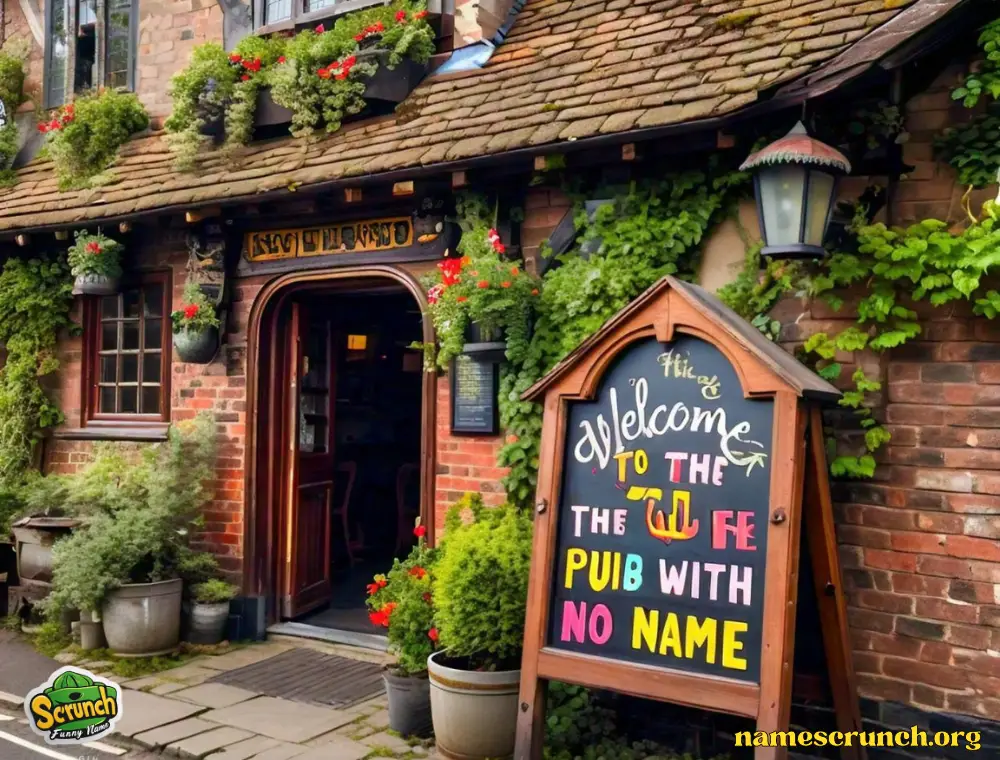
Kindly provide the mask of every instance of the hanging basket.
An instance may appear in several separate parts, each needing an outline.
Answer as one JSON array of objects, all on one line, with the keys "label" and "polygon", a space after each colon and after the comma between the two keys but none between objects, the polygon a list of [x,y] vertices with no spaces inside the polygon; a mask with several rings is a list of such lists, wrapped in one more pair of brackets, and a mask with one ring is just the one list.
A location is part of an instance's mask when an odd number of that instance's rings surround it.
[{"label": "hanging basket", "polygon": [[502,359],[505,355],[507,346],[505,336],[502,330],[491,330],[476,323],[470,323],[466,333],[466,340],[462,353],[485,359],[490,358]]},{"label": "hanging basket", "polygon": [[173,346],[178,357],[182,362],[196,364],[208,364],[213,360],[218,350],[220,337],[218,328],[213,327],[201,332],[197,332],[185,330],[173,333]]},{"label": "hanging basket", "polygon": [[113,295],[119,293],[119,279],[100,274],[89,273],[77,275],[74,281],[74,286],[72,292],[73,295],[96,295],[100,296]]}]

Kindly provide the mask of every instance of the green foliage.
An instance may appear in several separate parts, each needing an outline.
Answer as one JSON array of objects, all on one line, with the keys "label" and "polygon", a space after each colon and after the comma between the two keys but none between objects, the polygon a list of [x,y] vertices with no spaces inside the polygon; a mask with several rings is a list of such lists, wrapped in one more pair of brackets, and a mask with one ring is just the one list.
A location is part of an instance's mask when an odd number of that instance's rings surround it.
[{"label": "green foliage", "polygon": [[524,632],[524,622],[531,555],[532,523],[527,513],[512,506],[485,508],[479,496],[469,494],[453,506],[447,515],[445,536],[441,542],[433,580],[433,597],[436,608],[435,617],[442,647],[453,657],[468,658],[471,668],[498,669],[514,666],[519,662]]},{"label": "green foliage", "polygon": [[205,133],[207,127],[223,122],[226,148],[231,149],[247,144],[251,139],[258,90],[267,83],[267,72],[275,66],[284,52],[286,38],[278,36],[268,38],[252,35],[243,39],[231,53],[226,53],[222,46],[214,41],[194,47],[188,66],[174,75],[171,81],[170,93],[173,101],[172,113],[165,123],[168,134],[168,143],[176,155],[178,169],[186,171],[194,168],[198,154],[212,141]]},{"label": "green foliage", "polygon": [[6,123],[0,130],[0,181],[13,180],[14,174],[9,167],[18,150],[19,144],[18,128],[15,122],[15,115],[18,108],[24,101],[23,86],[26,75],[26,66],[28,51],[26,46],[12,42],[4,45],[0,52],[0,98],[6,111]]},{"label": "green foliage", "polygon": [[71,284],[67,267],[63,260],[35,258],[28,260],[11,258],[6,261],[0,274],[0,343],[6,347],[6,361],[0,372],[0,488],[9,489],[18,485],[34,460],[35,446],[46,428],[59,424],[63,418],[61,411],[42,386],[43,379],[57,370],[56,344],[60,332],[71,325],[70,310],[72,305]]},{"label": "green foliage", "polygon": [[971,110],[986,99],[985,111],[966,124],[946,129],[936,142],[938,156],[953,166],[958,172],[960,183],[982,188],[997,181],[997,173],[1000,168],[1000,104],[996,103],[1000,95],[1000,19],[985,26],[978,39],[978,44],[984,54],[985,59],[980,69],[968,75],[962,85],[953,90],[952,98]]},{"label": "green foliage", "polygon": [[193,533],[203,523],[199,511],[212,495],[205,489],[215,461],[215,426],[212,417],[205,415],[171,427],[169,441],[146,448],[131,457],[111,445],[97,449],[94,463],[73,479],[71,491],[79,481],[88,500],[85,524],[55,546],[53,552],[54,564],[53,589],[46,604],[51,612],[70,606],[81,610],[98,610],[106,594],[123,584],[159,581],[179,577],[194,553],[188,546]]},{"label": "green foliage", "polygon": [[[630,184],[608,205],[602,206],[590,220],[582,211],[576,219],[580,234],[577,248],[559,257],[559,265],[543,275],[532,337],[522,357],[508,353],[509,363],[501,369],[500,420],[508,435],[499,462],[510,469],[504,484],[510,501],[525,506],[534,497],[541,427],[541,406],[521,400],[521,394],[614,315],[665,274],[692,278],[698,263],[701,242],[709,229],[723,217],[730,204],[747,190],[747,174],[727,171],[713,163],[709,171],[686,172]],[[595,250],[583,256],[582,245]]]},{"label": "green foliage", "polygon": [[93,186],[103,181],[102,175],[113,163],[121,146],[134,134],[144,130],[149,126],[148,115],[135,94],[107,88],[95,91],[77,98],[74,102],[64,108],[61,115],[52,121],[58,125],[48,129],[47,149],[59,178],[59,187],[63,190]]},{"label": "green foliage", "polygon": [[381,26],[383,31],[373,37],[378,40],[372,50],[388,50],[388,66],[393,69],[405,57],[424,64],[434,51],[433,33],[423,16],[418,17],[425,4],[401,0],[342,16],[330,30],[304,30],[288,42],[285,63],[276,66],[269,75],[274,102],[293,110],[291,133],[303,137],[322,127],[329,133],[339,130],[345,117],[360,112],[366,105],[363,96],[368,78],[375,74],[379,64],[376,55],[359,50],[359,43],[369,28]]},{"label": "green foliage", "polygon": [[231,601],[238,593],[239,589],[235,586],[223,580],[217,578],[213,578],[206,581],[194,585],[192,589],[192,598],[197,602],[205,604],[215,604]]},{"label": "green foliage", "polygon": [[743,267],[735,280],[721,288],[717,294],[720,300],[756,327],[772,341],[778,339],[781,323],[768,317],[768,313],[783,295],[790,290],[800,274],[800,268],[797,262],[770,260],[764,262],[760,254],[762,243],[749,241],[744,234],[744,243],[747,249]]},{"label": "green foliage", "polygon": [[202,333],[212,328],[219,328],[221,324],[214,307],[197,283],[189,282],[184,286],[181,308],[171,313],[172,328],[174,333],[185,332]]},{"label": "green foliage", "polygon": [[389,573],[376,575],[369,587],[366,602],[372,622],[386,628],[390,650],[396,657],[396,669],[401,675],[416,676],[426,673],[428,658],[436,648],[437,630],[434,626],[434,611],[432,587],[437,551],[429,547],[422,535],[405,560],[395,559]]},{"label": "green foliage", "polygon": [[68,261],[73,277],[85,275],[101,275],[111,278],[118,278],[122,275],[121,259],[124,249],[122,244],[100,233],[94,234],[82,230],[75,232],[75,242],[68,250]]},{"label": "green foliage", "polygon": [[466,215],[462,223],[464,231],[458,247],[459,257],[438,262],[438,270],[425,278],[424,283],[428,288],[428,301],[438,340],[436,360],[440,368],[447,369],[453,358],[462,352],[469,326],[474,323],[485,333],[505,336],[507,344],[507,357],[516,363],[523,358],[528,348],[532,316],[540,285],[538,279],[522,270],[520,264],[505,257],[503,243],[481,213]]}]

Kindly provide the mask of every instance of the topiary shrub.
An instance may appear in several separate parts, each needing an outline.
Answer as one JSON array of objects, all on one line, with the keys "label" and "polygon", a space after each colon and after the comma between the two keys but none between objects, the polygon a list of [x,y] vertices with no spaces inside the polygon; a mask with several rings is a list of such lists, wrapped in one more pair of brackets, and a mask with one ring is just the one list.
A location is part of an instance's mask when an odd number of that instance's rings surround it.
[{"label": "topiary shrub", "polygon": [[509,505],[485,509],[480,495],[464,496],[447,514],[445,537],[441,542],[433,585],[433,593],[436,609],[435,617],[440,643],[456,666],[471,669],[517,669],[520,665],[531,555],[532,523],[528,514]]}]

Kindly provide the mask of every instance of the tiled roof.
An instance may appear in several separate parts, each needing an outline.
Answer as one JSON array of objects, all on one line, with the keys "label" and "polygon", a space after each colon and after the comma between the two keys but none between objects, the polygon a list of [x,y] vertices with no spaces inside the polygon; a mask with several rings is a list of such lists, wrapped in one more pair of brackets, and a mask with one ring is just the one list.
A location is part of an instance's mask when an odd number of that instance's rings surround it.
[{"label": "tiled roof", "polygon": [[542,149],[551,144],[726,115],[755,101],[761,91],[794,79],[829,60],[916,1],[909,0],[528,0],[506,39],[484,68],[463,74],[427,78],[392,117],[355,125],[315,141],[284,139],[251,146],[237,164],[227,166],[218,158],[207,159],[200,173],[177,173],[160,135],[142,136],[124,147],[111,184],[81,192],[58,192],[50,166],[38,161],[20,170],[20,183],[0,196],[0,231],[66,225],[165,209],[250,198],[262,192],[456,161],[523,148]]}]

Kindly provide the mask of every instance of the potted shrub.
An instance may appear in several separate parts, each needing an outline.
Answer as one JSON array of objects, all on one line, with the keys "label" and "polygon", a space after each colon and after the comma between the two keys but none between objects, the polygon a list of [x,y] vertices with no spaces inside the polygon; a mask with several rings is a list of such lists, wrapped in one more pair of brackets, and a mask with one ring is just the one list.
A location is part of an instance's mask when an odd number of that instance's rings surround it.
[{"label": "potted shrub", "polygon": [[439,342],[437,361],[441,369],[447,369],[452,359],[460,353],[492,354],[513,359],[523,355],[527,348],[535,299],[539,292],[539,283],[536,277],[524,272],[519,263],[505,258],[505,248],[496,230],[478,222],[471,229],[464,231],[458,249],[459,256],[446,258],[437,264],[437,270],[425,278],[429,308]]},{"label": "potted shrub", "polygon": [[419,541],[405,560],[396,560],[387,574],[375,576],[367,588],[371,623],[386,628],[390,650],[395,654],[396,662],[387,667],[383,675],[388,699],[389,727],[404,735],[425,734],[431,726],[429,682],[427,675],[427,659],[436,647],[438,634],[433,622],[433,600],[431,588],[435,551],[428,547],[423,537],[427,530],[418,521],[414,531]]},{"label": "potted shrub", "polygon": [[216,314],[214,306],[196,283],[190,282],[184,287],[182,307],[171,314],[174,349],[182,362],[205,364],[211,362],[218,350],[220,339],[220,320]]},{"label": "potted shrub", "polygon": [[211,476],[215,457],[215,423],[209,415],[203,415],[171,427],[168,441],[128,456],[121,449],[102,447],[91,465],[73,480],[76,498],[86,503],[89,511],[81,526],[54,547],[53,589],[46,604],[50,615],[70,606],[89,617],[98,612],[109,647],[118,656],[150,656],[174,651],[179,641],[183,579],[187,566],[204,567],[188,544],[195,529],[201,524],[200,510],[210,497],[205,486]]},{"label": "potted shrub", "polygon": [[77,295],[112,295],[117,293],[122,272],[121,257],[124,248],[122,244],[99,233],[93,234],[78,230],[75,236],[75,241],[68,251],[68,260],[74,280],[72,294]]},{"label": "potted shrub", "polygon": [[191,601],[189,627],[186,639],[191,643],[212,645],[220,643],[224,637],[230,609],[230,602],[238,593],[237,587],[221,579],[214,578],[193,586],[191,593]]},{"label": "potted shrub", "polygon": [[530,562],[532,525],[529,515],[509,505],[492,509],[485,508],[479,495],[468,495],[449,511],[433,579],[436,624],[442,649],[430,655],[428,662],[434,732],[441,753],[450,757],[479,758],[510,757],[514,748],[522,644]]}]

